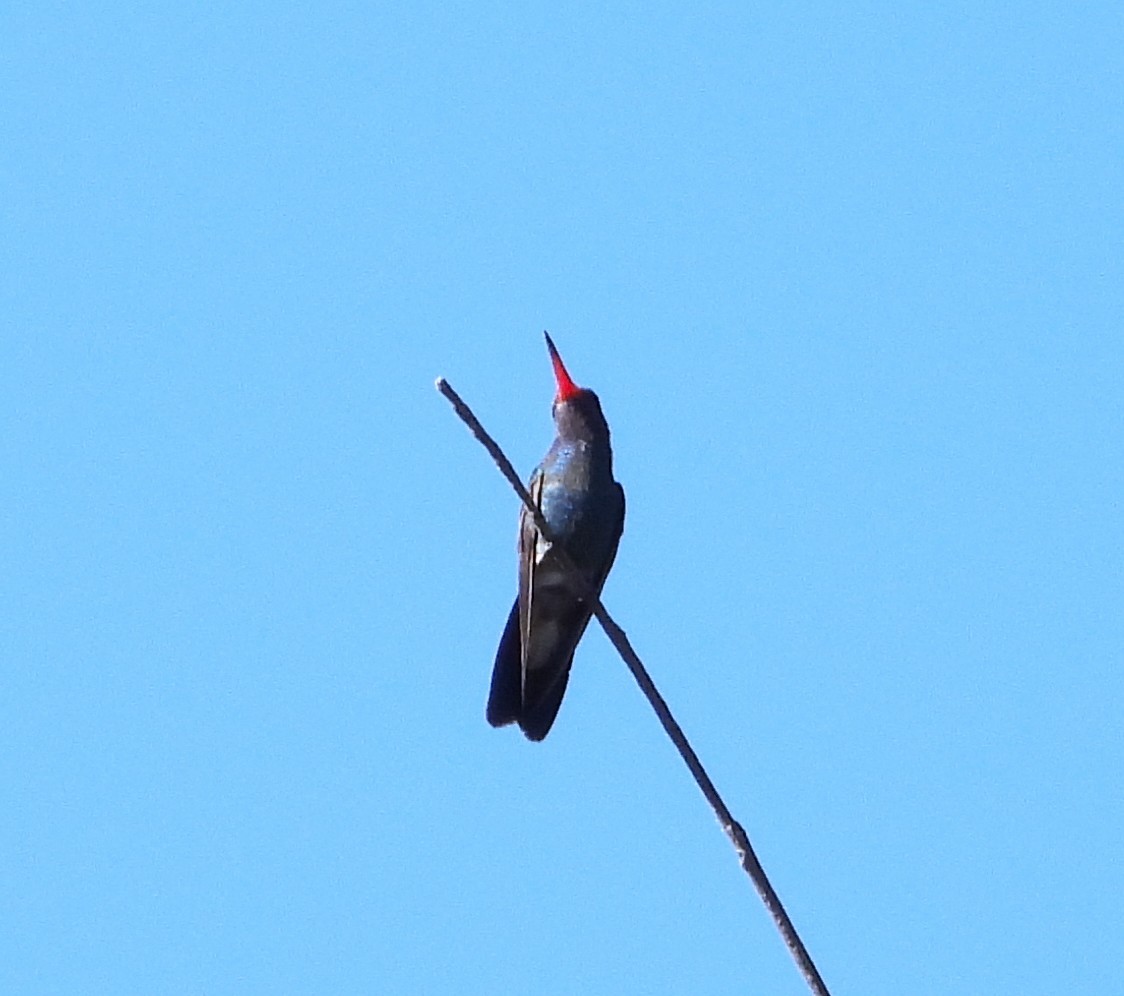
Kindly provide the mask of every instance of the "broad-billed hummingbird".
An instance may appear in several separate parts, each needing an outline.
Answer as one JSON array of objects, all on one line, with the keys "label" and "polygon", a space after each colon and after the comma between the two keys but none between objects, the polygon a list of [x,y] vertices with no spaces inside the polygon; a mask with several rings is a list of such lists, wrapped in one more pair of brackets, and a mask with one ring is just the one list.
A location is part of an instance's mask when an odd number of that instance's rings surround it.
[{"label": "broad-billed hummingbird", "polygon": [[[518,594],[507,621],[496,656],[486,714],[488,722],[496,727],[516,722],[529,740],[542,741],[554,723],[566,688],[575,650],[591,618],[592,607],[575,593],[549,544],[542,538],[525,506],[520,513],[518,536]],[[598,594],[614,561],[623,526],[625,506],[623,487],[613,479],[610,433],[596,394],[573,383],[548,333],[544,333],[558,387],[551,412],[558,432],[548,452],[531,477],[528,490],[554,536]]]}]

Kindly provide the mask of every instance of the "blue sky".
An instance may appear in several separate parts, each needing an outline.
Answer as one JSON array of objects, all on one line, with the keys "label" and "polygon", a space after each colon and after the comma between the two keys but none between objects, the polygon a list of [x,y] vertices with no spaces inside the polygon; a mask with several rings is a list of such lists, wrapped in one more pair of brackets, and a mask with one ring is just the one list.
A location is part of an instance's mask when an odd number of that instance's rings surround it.
[{"label": "blue sky", "polygon": [[557,725],[541,746],[482,719],[493,653],[514,593],[516,499],[432,385],[446,375],[526,474],[550,444],[552,379],[540,332],[550,329],[575,379],[601,394],[630,511],[605,603],[623,625],[756,847],[834,993],[1108,992],[1118,985],[1124,890],[1121,712],[1124,707],[1124,403],[1124,20],[1116,4],[946,5],[619,5],[360,4],[42,5],[6,12],[0,38],[1,547],[0,990],[24,993],[801,993],[807,991],[709,811],[601,631],[586,635]]}]

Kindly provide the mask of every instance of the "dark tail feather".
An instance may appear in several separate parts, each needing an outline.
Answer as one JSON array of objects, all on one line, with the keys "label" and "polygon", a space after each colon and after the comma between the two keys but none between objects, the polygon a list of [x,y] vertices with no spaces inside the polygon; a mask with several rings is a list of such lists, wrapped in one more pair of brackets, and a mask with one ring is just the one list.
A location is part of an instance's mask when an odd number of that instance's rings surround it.
[{"label": "dark tail feather", "polygon": [[532,707],[527,709],[519,719],[519,726],[527,738],[533,741],[542,741],[550,730],[558,713],[568,683],[569,673],[569,666],[560,677]]},{"label": "dark tail feather", "polygon": [[495,728],[518,720],[522,711],[522,661],[518,599],[516,599],[503,632],[495,660],[489,697],[486,710],[487,721]]}]

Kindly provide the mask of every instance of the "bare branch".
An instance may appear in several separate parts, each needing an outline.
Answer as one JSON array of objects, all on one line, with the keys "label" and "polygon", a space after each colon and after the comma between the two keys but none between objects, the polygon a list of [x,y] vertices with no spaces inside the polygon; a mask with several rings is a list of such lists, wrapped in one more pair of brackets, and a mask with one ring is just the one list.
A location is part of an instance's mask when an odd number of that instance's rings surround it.
[{"label": "bare branch", "polygon": [[492,457],[501,472],[512,486],[533,518],[540,533],[552,546],[558,561],[568,573],[571,584],[581,597],[592,605],[594,614],[656,713],[665,731],[676,747],[737,853],[741,865],[759,894],[812,993],[816,996],[831,996],[826,986],[754,851],[743,827],[735,820],[620,626],[613,620],[603,606],[597,593],[591,589],[562,546],[556,542],[540,510],[534,503],[510,462],[467,405],[444,378],[437,378],[436,388],[453,406],[457,414]]}]

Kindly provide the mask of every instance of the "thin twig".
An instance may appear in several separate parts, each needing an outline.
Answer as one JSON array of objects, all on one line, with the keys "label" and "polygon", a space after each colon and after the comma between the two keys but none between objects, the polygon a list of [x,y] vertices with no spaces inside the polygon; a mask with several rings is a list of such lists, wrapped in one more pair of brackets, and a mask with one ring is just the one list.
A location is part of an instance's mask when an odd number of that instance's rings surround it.
[{"label": "thin twig", "polygon": [[487,451],[533,517],[538,531],[552,546],[554,554],[568,574],[572,586],[593,608],[593,612],[655,711],[665,731],[673,742],[737,852],[740,864],[749,877],[765,905],[810,989],[815,996],[830,996],[827,988],[759,860],[743,827],[735,820],[620,626],[610,617],[600,600],[570,559],[563,547],[555,541],[541,511],[534,503],[510,462],[467,405],[444,378],[437,378],[436,388],[453,406],[457,414]]}]

